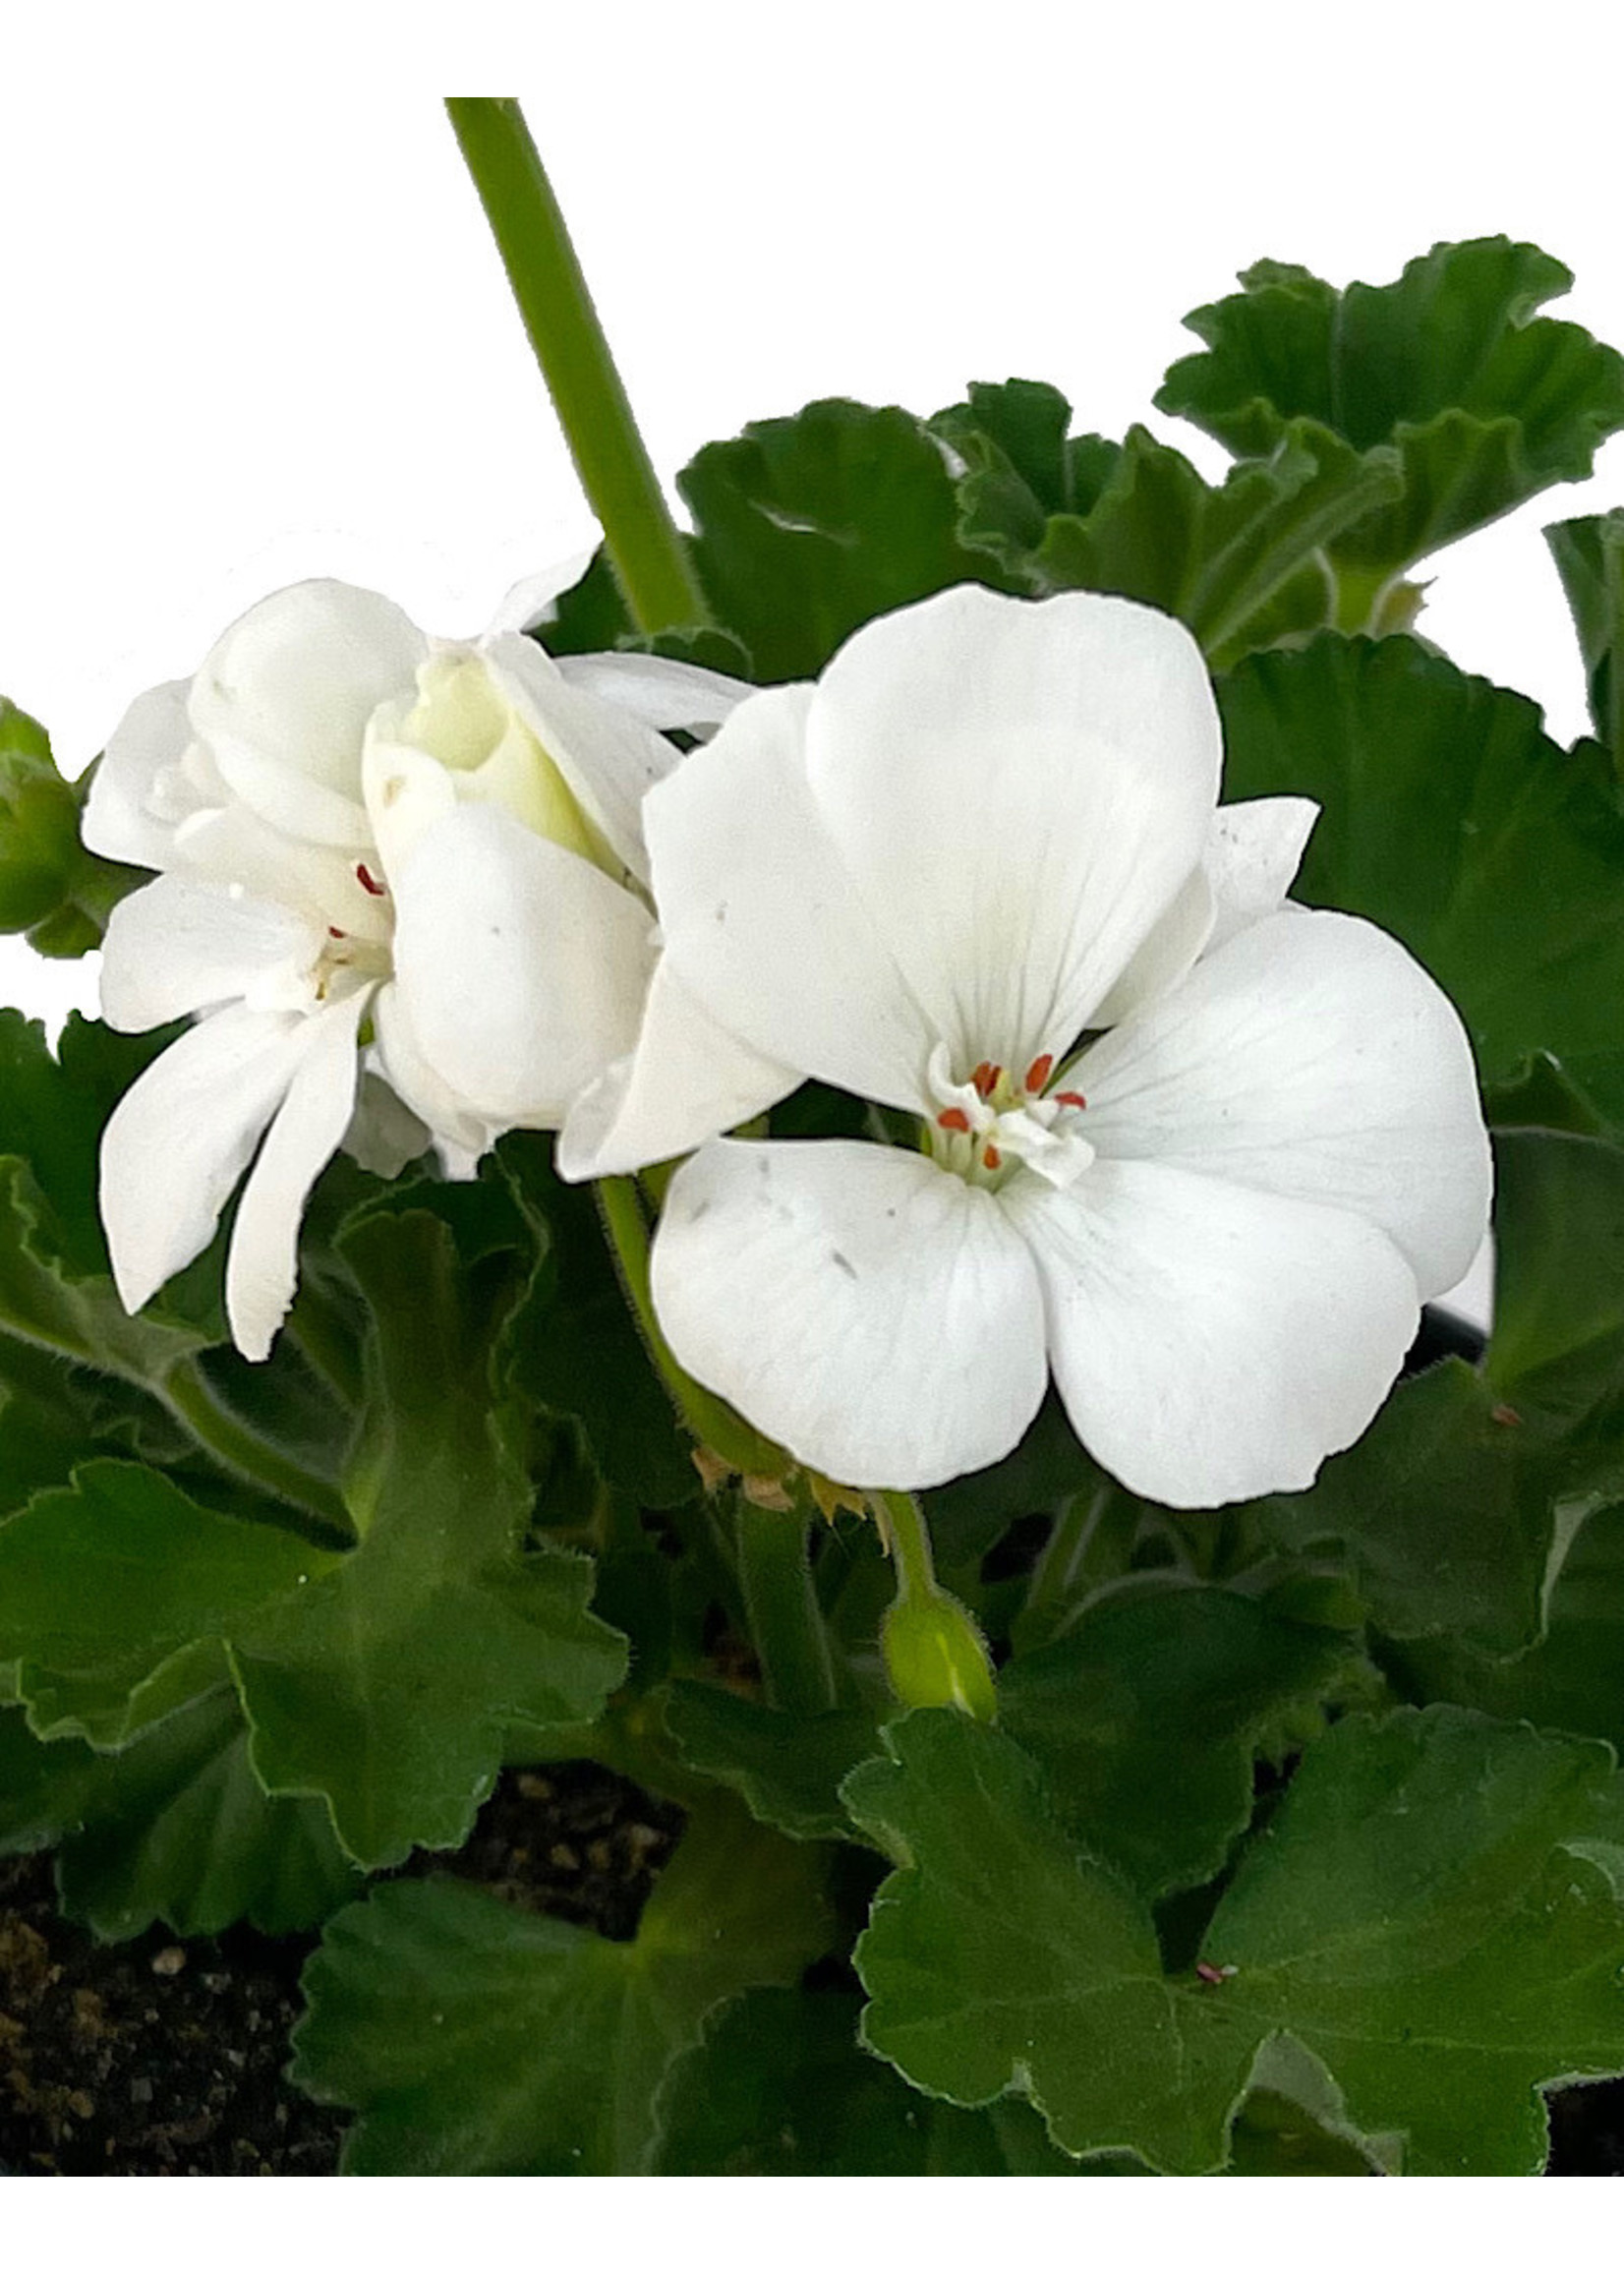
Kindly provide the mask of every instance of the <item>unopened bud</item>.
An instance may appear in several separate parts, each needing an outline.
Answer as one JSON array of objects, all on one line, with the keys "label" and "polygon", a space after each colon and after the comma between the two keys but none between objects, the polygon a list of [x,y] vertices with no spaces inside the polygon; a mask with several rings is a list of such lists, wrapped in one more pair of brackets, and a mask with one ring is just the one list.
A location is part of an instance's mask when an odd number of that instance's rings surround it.
[{"label": "unopened bud", "polygon": [[988,1722],[996,1718],[996,1690],[984,1641],[970,1613],[951,1596],[938,1589],[927,1595],[906,1595],[895,1601],[881,1627],[882,1652],[892,1687],[899,1700],[907,1707],[953,1707]]}]

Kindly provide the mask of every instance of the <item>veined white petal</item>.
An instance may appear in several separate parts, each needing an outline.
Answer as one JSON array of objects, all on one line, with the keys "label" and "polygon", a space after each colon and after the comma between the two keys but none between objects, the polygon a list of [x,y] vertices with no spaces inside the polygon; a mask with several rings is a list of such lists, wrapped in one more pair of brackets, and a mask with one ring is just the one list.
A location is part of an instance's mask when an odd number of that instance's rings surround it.
[{"label": "veined white petal", "polygon": [[127,1310],[134,1313],[173,1275],[203,1252],[213,1235],[221,1209],[247,1167],[262,1132],[285,1094],[309,1038],[309,1020],[298,1015],[254,1010],[238,1005],[219,1011],[198,1024],[161,1054],[121,1098],[103,1133],[100,1159],[100,1207],[118,1292]]},{"label": "veined white petal", "polygon": [[495,1127],[558,1128],[575,1096],[636,1042],[655,952],[648,908],[590,863],[534,835],[498,807],[460,804],[421,840],[396,879],[395,975],[415,1040],[430,1068],[462,1101],[467,1111]]},{"label": "veined white petal", "polygon": [[684,661],[635,653],[609,652],[557,658],[556,667],[565,682],[596,699],[613,704],[659,731],[677,729],[698,733],[717,729],[743,698],[756,691],[749,683]]},{"label": "veined white petal", "polygon": [[324,928],[286,906],[233,893],[227,886],[177,874],[162,875],[114,906],[105,936],[100,975],[102,1017],[118,1031],[135,1032],[246,997],[254,997],[260,1008],[296,1010],[314,1001],[313,969],[324,943]]},{"label": "veined white petal", "polygon": [[300,1059],[245,1186],[231,1235],[225,1282],[226,1311],[235,1344],[249,1360],[264,1360],[291,1304],[297,1284],[299,1229],[311,1190],[343,1139],[354,1110],[359,1079],[358,1034],[370,990],[364,990],[305,1020]]},{"label": "veined white petal", "polygon": [[1255,922],[1204,959],[1178,988],[1093,1046],[1075,1072],[1088,1099],[1085,1132],[1103,1156],[1162,1160],[1227,1183],[1349,1211],[1381,1228],[1408,1258],[1424,1299],[1453,1285],[1467,1269],[1486,1228],[1490,1181],[1489,1155],[1467,1036],[1448,999],[1399,944],[1371,925],[1342,914],[1293,908]]},{"label": "veined white petal", "polygon": [[680,980],[667,958],[661,957],[650,984],[641,1030],[634,1050],[608,1069],[570,1107],[556,1150],[558,1173],[569,1181],[622,1174],[685,1152],[772,1106],[800,1084],[797,1072],[763,1058],[715,1022]]},{"label": "veined white petal", "polygon": [[867,1143],[835,1141],[708,1145],[676,1172],[652,1250],[652,1286],[659,1320],[681,1366],[798,1458],[841,1482],[872,1488],[922,1488],[996,1461],[1018,1441],[1040,1405],[1046,1378],[1040,1295],[1033,1262],[995,1199],[914,1153]]},{"label": "veined white petal", "polygon": [[153,688],[135,699],[110,737],[92,776],[82,822],[82,835],[88,849],[104,857],[155,869],[166,866],[171,856],[174,825],[152,811],[152,790],[159,774],[180,762],[193,735],[185,705],[189,682],[176,680]]},{"label": "veined white petal", "polygon": [[1310,800],[1292,796],[1246,801],[1218,808],[1213,817],[1201,862],[1090,1017],[1092,1025],[1111,1028],[1170,990],[1197,961],[1246,926],[1277,911],[1284,902],[1320,809]]},{"label": "veined white petal", "polygon": [[1222,748],[1217,709],[1197,643],[1175,619],[1123,598],[1075,593],[1033,602],[963,585],[863,626],[837,655],[820,679],[806,723],[806,772],[814,801],[856,890],[962,1074],[984,1058],[1015,1068],[1069,1047],[1199,861],[1215,807]]},{"label": "veined white petal", "polygon": [[909,1110],[928,1111],[927,1068],[938,1034],[858,894],[807,789],[803,732],[814,690],[793,686],[763,690],[739,705],[712,742],[691,752],[674,775],[650,794],[645,812],[656,895],[667,955],[686,985],[715,1018],[764,1056],[866,1097]]},{"label": "veined white petal", "polygon": [[361,760],[364,728],[377,703],[410,690],[417,667],[429,651],[426,640],[400,609],[382,596],[330,580],[311,580],[272,595],[249,611],[214,646],[192,683],[188,709],[195,731],[208,743],[225,783],[261,818],[291,837],[365,852],[372,835],[362,803]]},{"label": "veined white petal", "polygon": [[501,693],[518,710],[587,816],[630,874],[646,885],[649,874],[641,812],[647,792],[680,763],[678,750],[629,709],[615,706],[573,682],[535,642],[514,634],[499,634],[481,643],[480,652]]},{"label": "veined white petal", "polygon": [[1410,1266],[1382,1231],[1340,1210],[1193,1175],[1166,1162],[1102,1160],[1065,1192],[1026,1178],[1006,1187],[999,1199],[1029,1244],[1043,1284],[1051,1364],[1068,1414],[1086,1448],[1129,1489],[1173,1507],[1203,1507],[1309,1486],[1323,1459],[1353,1442],[1368,1425],[1396,1376],[1419,1320],[1419,1294]]}]

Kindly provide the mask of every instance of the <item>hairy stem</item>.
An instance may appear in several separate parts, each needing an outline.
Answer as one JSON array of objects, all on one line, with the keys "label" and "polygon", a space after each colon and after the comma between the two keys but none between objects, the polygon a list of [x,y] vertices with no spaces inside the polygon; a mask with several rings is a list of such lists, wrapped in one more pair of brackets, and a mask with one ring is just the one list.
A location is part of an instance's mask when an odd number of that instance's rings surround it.
[{"label": "hairy stem", "polygon": [[509,98],[447,98],[449,119],[491,227],[529,339],[550,392],[584,491],[604,530],[610,558],[636,622],[645,633],[709,621],[709,612],[642,439],[545,169],[517,103]]}]

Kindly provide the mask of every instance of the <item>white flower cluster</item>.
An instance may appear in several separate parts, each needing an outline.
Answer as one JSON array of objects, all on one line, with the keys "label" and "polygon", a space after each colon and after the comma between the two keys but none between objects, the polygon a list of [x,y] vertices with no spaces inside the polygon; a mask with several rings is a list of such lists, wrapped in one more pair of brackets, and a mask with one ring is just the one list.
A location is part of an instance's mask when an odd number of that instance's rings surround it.
[{"label": "white flower cluster", "polygon": [[[1199,650],[1179,623],[1133,602],[1081,594],[1025,602],[965,585],[865,626],[813,683],[755,691],[691,668],[615,655],[556,663],[511,628],[467,645],[430,641],[379,596],[319,582],[273,596],[227,632],[194,679],[142,697],[108,745],[86,814],[92,848],[162,872],[116,909],[104,949],[104,1014],[122,1029],[196,1019],[120,1102],[104,1137],[101,1201],[121,1296],[133,1310],[203,1248],[246,1169],[228,1261],[228,1312],[241,1349],[264,1357],[294,1294],[299,1221],[316,1177],[340,1144],[386,1170],[434,1141],[454,1174],[509,1128],[557,1130],[560,1173],[581,1180],[689,1154],[668,1188],[652,1254],[654,1303],[678,1362],[801,1460],[853,1487],[922,1488],[997,1460],[1019,1440],[1053,1378],[1081,1440],[1130,1488],[1179,1507],[1298,1488],[1366,1426],[1396,1374],[1424,1301],[1462,1276],[1486,1226],[1489,1162],[1468,1041],[1448,1001],[1405,951],[1369,924],[1286,901],[1315,809],[1294,798],[1219,808],[1220,722]],[[744,1142],[724,1136],[812,1078],[871,1102],[874,1139]]]}]

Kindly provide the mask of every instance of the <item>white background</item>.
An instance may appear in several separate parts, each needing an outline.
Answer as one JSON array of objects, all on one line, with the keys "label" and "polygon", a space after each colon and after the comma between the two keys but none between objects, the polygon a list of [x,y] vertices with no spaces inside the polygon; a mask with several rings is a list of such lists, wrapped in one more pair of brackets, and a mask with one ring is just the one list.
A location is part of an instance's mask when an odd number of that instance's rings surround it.
[{"label": "white background", "polygon": [[[0,688],[48,725],[67,772],[87,764],[136,691],[193,669],[220,628],[266,590],[319,572],[386,588],[431,631],[475,631],[512,580],[592,541],[592,528],[436,96],[442,89],[519,93],[551,172],[657,463],[668,477],[700,441],[831,391],[933,411],[975,378],[1045,377],[1068,389],[1080,423],[1114,435],[1140,416],[1215,471],[1222,453],[1148,407],[1165,365],[1193,344],[1179,320],[1264,254],[1380,282],[1435,239],[1502,231],[1534,239],[1576,269],[1577,289],[1558,310],[1624,345],[1618,108],[1620,39],[1609,9],[1546,3],[1511,36],[1480,7],[1247,8],[931,7],[833,0],[810,9],[727,4],[420,8],[282,0],[272,9],[63,10],[0,35],[6,93],[0,154]],[[1460,662],[1537,696],[1563,738],[1583,727],[1581,674],[1540,521],[1624,500],[1624,437],[1605,448],[1595,483],[1546,496],[1446,559],[1424,625]],[[0,991],[53,1016],[93,995],[93,963],[41,968],[18,943],[0,942]]]}]

